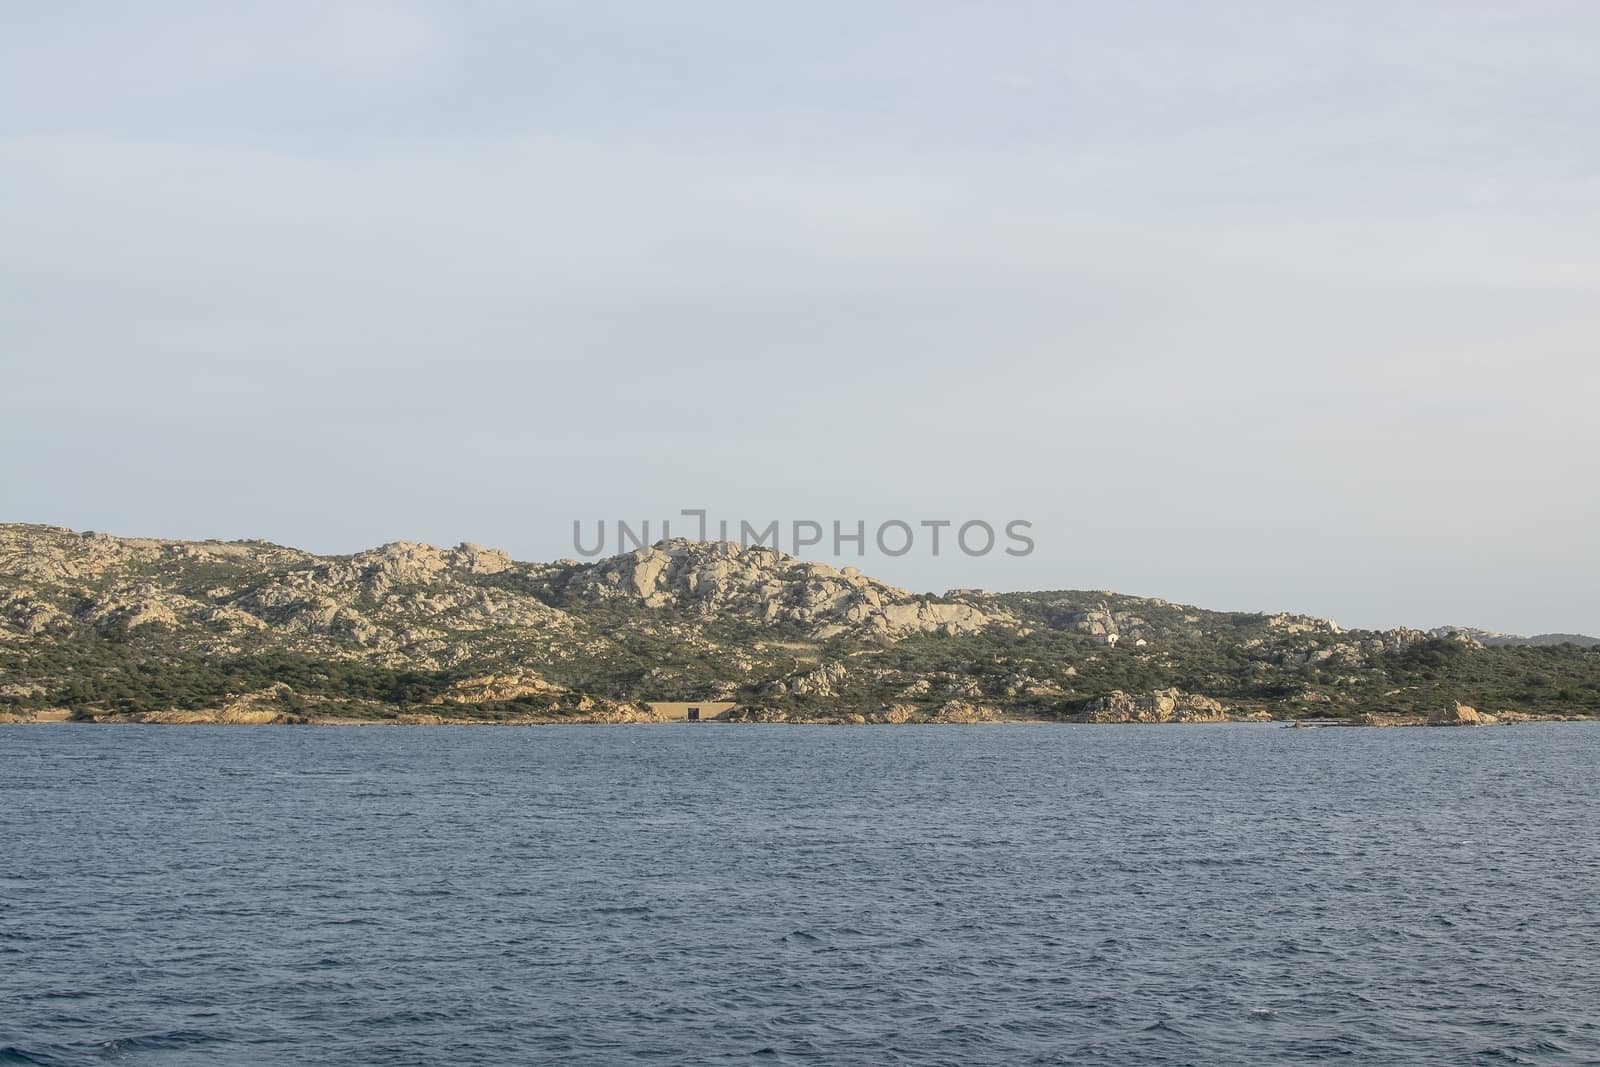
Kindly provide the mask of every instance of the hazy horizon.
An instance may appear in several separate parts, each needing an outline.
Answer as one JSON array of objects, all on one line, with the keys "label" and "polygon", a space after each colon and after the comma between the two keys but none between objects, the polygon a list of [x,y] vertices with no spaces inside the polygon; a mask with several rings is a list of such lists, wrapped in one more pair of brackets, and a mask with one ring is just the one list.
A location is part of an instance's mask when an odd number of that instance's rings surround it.
[{"label": "hazy horizon", "polygon": [[1306,612],[1358,627],[1465,625],[1518,633],[1600,633],[1593,457],[1600,446],[1600,143],[1600,9],[1576,3],[1263,6],[1236,4],[811,5],[787,10],[739,5],[157,3],[83,18],[58,7],[10,7],[0,20],[0,421],[0,518],[134,536],[259,539],[342,554],[394,540],[490,544],[526,561],[572,556],[572,521],[661,519],[695,507],[732,520],[1030,520],[1038,549],[1028,557],[820,557],[913,589],[1107,589],[1223,610]]}]

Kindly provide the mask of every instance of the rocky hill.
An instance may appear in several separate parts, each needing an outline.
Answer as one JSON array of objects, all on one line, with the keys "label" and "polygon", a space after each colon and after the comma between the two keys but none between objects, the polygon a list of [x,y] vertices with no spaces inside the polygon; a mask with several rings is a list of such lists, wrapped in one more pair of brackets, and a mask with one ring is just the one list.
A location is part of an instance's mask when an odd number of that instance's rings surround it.
[{"label": "rocky hill", "polygon": [[727,699],[743,718],[903,722],[1021,718],[1090,721],[1203,721],[1247,717],[1344,718],[1424,714],[1457,700],[1514,714],[1600,715],[1600,649],[1572,644],[1492,645],[1468,631],[1350,631],[1308,616],[1210,612],[1161,600],[1095,592],[913,594],[863,575],[760,548],[677,540],[592,563],[525,563],[469,543],[446,549],[401,541],[350,556],[319,556],[262,542],[188,542],[125,538],[33,525],[0,525],[0,718],[75,718],[247,722],[356,718],[407,721],[622,721],[651,718],[651,701]]},{"label": "rocky hill", "polygon": [[1429,631],[1431,636],[1450,637],[1465,637],[1487,646],[1553,646],[1569,644],[1584,647],[1600,646],[1600,638],[1580,634],[1550,633],[1525,636],[1457,626],[1447,626]]}]

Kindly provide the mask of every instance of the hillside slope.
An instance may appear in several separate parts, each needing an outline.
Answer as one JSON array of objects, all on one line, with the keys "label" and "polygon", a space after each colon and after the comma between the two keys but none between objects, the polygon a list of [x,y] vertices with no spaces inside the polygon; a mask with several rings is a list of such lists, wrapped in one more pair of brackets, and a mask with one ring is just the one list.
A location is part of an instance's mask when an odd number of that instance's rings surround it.
[{"label": "hillside slope", "polygon": [[625,721],[650,718],[647,701],[729,699],[749,718],[884,721],[978,721],[992,718],[1206,720],[1240,716],[1333,717],[1427,712],[1457,699],[1493,710],[1569,715],[1600,714],[1600,649],[1569,644],[1488,646],[1468,632],[1354,631],[1308,616],[1218,612],[1104,592],[918,595],[855,572],[737,545],[676,541],[591,563],[526,563],[469,543],[446,549],[400,541],[350,556],[320,556],[262,542],[188,542],[116,537],[34,525],[0,525],[0,716],[258,722],[337,718]]}]

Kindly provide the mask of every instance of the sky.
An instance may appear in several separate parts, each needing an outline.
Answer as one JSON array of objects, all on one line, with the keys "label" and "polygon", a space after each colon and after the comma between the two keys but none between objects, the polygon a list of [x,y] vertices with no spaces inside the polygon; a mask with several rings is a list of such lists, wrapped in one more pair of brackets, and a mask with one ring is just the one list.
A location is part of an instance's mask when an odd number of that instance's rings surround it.
[{"label": "sky", "polygon": [[[1463,624],[1513,632],[1600,632],[1599,495],[1594,485],[1600,418],[1600,7],[1582,2],[1334,3],[573,2],[40,4],[0,0],[0,519],[167,538],[262,538],[329,553],[403,540],[497,545],[526,560],[575,556],[573,522],[675,518],[686,508],[729,520],[868,524],[867,555],[806,552],[915,589],[1111,589],[1222,609],[1304,611],[1356,626]],[[886,520],[1031,522],[1032,554],[878,553],[870,532]]]}]

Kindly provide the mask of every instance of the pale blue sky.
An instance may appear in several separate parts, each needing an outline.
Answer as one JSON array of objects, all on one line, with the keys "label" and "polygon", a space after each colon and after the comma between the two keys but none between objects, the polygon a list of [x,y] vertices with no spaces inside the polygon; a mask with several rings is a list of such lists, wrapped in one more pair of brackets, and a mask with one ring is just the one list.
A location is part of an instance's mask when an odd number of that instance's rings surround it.
[{"label": "pale blue sky", "polygon": [[0,519],[169,536],[258,536],[330,552],[401,538],[501,545],[523,559],[571,555],[572,519],[661,517],[696,505],[733,519],[1030,518],[1039,547],[1031,558],[845,560],[913,588],[1111,588],[1220,607],[1310,611],[1354,624],[1600,631],[1594,459],[1600,440],[1600,8],[1587,4],[812,3],[341,3],[70,5],[0,2]]}]

